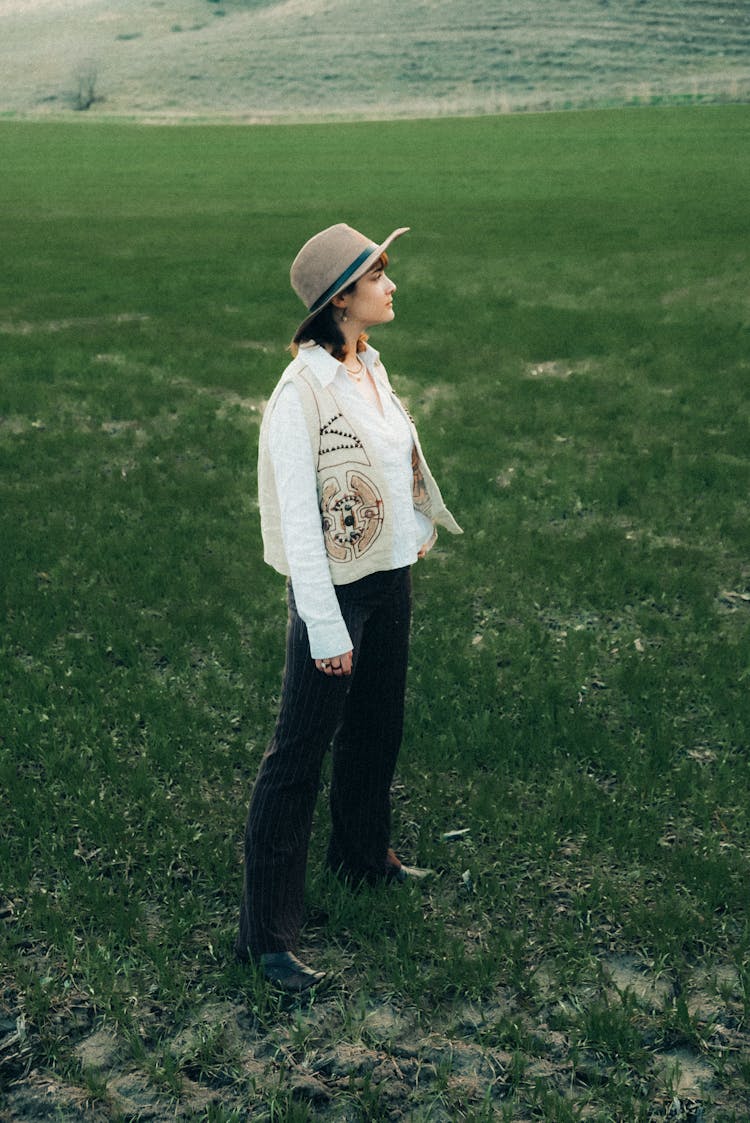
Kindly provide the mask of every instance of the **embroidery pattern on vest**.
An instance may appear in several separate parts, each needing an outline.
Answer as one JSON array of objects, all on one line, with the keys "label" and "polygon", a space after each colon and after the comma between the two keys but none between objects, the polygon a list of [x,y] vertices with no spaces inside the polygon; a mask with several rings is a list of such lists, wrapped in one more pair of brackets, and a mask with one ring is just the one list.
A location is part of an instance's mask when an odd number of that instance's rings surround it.
[{"label": "embroidery pattern on vest", "polygon": [[414,507],[428,517],[432,516],[432,505],[416,448],[412,448],[412,498]]},{"label": "embroidery pattern on vest", "polygon": [[332,560],[344,563],[359,559],[366,553],[379,536],[383,525],[384,511],[383,499],[373,481],[358,470],[347,470],[345,486],[341,486],[336,476],[328,477],[322,485],[320,505],[324,538],[327,552]]},{"label": "embroidery pattern on vest", "polygon": [[318,460],[318,471],[325,470],[339,464],[352,462],[369,466],[370,462],[361,440],[352,429],[343,414],[339,412],[333,415],[326,421],[321,421],[319,435]]},{"label": "embroidery pattern on vest", "polygon": [[335,563],[353,563],[362,558],[379,537],[384,525],[385,505],[382,493],[371,477],[362,472],[359,466],[372,467],[372,463],[360,438],[343,413],[333,393],[329,389],[315,392],[308,378],[302,373],[301,380],[317,413],[319,438],[317,464],[319,500],[324,541],[328,557]]}]

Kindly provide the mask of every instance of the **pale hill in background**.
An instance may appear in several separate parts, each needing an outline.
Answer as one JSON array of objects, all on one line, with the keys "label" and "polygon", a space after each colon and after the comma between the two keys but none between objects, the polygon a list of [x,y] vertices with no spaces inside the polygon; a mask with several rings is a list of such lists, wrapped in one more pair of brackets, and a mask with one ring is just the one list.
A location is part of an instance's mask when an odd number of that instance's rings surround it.
[{"label": "pale hill in background", "polygon": [[275,0],[0,0],[0,112],[8,116],[67,115],[93,98],[88,117],[187,118],[262,121],[454,114],[677,100],[750,100],[750,4],[685,0]]}]

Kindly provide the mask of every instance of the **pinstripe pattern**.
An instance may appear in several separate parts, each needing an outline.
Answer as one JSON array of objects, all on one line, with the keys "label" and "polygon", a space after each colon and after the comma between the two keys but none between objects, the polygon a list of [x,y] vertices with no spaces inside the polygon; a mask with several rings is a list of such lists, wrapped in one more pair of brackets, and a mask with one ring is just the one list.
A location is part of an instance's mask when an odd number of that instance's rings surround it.
[{"label": "pinstripe pattern", "polygon": [[245,832],[245,873],[237,951],[241,958],[296,949],[301,924],[308,846],[323,757],[333,740],[331,795],[331,832],[327,859],[332,868],[354,880],[374,881],[385,876],[390,829],[390,789],[402,736],[411,600],[409,568],[374,574],[335,589],[354,648],[354,663],[351,677],[328,677],[317,671],[311,658],[306,628],[297,614],[290,586],[286,657],[279,717],[255,781]]}]

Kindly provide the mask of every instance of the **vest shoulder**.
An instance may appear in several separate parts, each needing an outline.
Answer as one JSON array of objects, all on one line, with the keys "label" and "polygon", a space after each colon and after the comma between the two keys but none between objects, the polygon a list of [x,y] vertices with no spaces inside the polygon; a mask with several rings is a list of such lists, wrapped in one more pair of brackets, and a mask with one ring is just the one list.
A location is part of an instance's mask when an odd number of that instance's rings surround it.
[{"label": "vest shoulder", "polygon": [[[309,387],[312,379],[312,374],[306,364],[297,357],[290,362],[280,376],[264,408],[264,416],[268,415],[273,409],[283,390],[290,383],[296,386],[301,397],[303,396],[304,388]],[[306,377],[304,371],[309,371]]]},{"label": "vest shoulder", "polygon": [[308,365],[300,355],[298,355],[290,361],[282,373],[279,382],[281,383],[295,377],[305,370],[309,369]]}]

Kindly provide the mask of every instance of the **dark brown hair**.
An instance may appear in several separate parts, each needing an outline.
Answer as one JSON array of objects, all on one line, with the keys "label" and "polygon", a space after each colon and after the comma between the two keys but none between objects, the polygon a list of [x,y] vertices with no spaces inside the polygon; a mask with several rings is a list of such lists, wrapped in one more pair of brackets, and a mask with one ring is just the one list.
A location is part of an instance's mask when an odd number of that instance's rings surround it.
[{"label": "dark brown hair", "polygon": [[[344,361],[346,341],[335,316],[333,303],[328,302],[313,319],[298,329],[288,347],[295,357],[301,343],[312,341],[325,348],[339,361]],[[384,252],[367,272],[371,272],[377,268],[386,269],[388,262],[388,255]],[[364,350],[368,336],[362,332],[357,342],[357,352]],[[352,293],[362,277],[342,290],[338,295]]]}]

